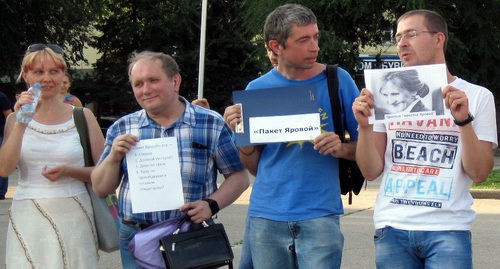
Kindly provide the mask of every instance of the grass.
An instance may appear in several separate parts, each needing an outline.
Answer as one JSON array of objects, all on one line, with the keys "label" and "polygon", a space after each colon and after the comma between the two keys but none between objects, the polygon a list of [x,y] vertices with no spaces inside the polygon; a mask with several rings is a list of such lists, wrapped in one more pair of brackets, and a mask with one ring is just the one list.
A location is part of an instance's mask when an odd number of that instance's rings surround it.
[{"label": "grass", "polygon": [[492,171],[486,181],[480,184],[473,184],[472,189],[500,189],[500,169],[496,169]]}]

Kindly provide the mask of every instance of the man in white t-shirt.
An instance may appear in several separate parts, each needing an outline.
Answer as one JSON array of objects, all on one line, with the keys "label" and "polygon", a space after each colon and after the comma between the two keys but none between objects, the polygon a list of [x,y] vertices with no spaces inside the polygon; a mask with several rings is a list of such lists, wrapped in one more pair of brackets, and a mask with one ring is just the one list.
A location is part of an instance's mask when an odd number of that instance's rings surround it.
[{"label": "man in white t-shirt", "polygon": [[[356,160],[367,180],[381,179],[380,188],[374,209],[376,268],[472,268],[471,222],[476,218],[471,206],[474,201],[469,191],[471,184],[483,182],[492,170],[494,162],[493,150],[497,145],[497,134],[493,94],[485,88],[467,82],[447,72],[448,85],[442,90],[445,106],[449,113],[428,119],[389,120],[378,124],[368,124],[368,119],[374,106],[372,94],[366,89],[362,90],[360,97],[356,98],[352,108],[359,125],[359,133]],[[448,35],[446,22],[438,13],[427,10],[414,10],[406,13],[398,19],[396,38],[399,55],[405,66],[410,66],[446,63],[445,54]]]}]

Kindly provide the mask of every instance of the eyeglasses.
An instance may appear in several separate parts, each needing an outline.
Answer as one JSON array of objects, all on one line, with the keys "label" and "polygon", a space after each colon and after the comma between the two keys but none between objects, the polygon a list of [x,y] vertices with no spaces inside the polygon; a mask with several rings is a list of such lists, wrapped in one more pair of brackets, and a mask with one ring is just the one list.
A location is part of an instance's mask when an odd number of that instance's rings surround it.
[{"label": "eyeglasses", "polygon": [[46,48],[49,48],[58,54],[63,54],[64,52],[63,48],[55,44],[45,44],[39,43],[37,44],[33,44],[28,47],[27,51],[30,52],[34,52],[42,50]]},{"label": "eyeglasses", "polygon": [[420,33],[428,33],[435,34],[439,32],[433,31],[425,31],[411,30],[413,31],[409,31],[403,34],[399,34],[395,36],[395,39],[398,44],[403,38],[409,39],[408,40],[416,38],[419,34]]}]

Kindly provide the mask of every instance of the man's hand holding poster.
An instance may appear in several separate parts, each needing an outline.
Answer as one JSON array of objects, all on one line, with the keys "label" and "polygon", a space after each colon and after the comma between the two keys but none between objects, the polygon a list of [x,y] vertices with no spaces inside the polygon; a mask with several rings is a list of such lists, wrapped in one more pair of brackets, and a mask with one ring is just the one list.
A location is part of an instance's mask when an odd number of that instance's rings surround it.
[{"label": "man's hand holding poster", "polygon": [[304,85],[295,87],[260,89],[233,92],[233,96],[234,102],[242,105],[242,123],[236,129],[235,135],[237,146],[243,146],[253,144],[260,144],[280,142],[312,140],[321,133],[319,109],[314,85]]},{"label": "man's hand holding poster", "polygon": [[444,102],[441,94],[442,88],[447,85],[447,76],[445,63],[436,65],[424,65],[418,66],[387,69],[370,69],[364,71],[366,88],[373,94],[375,107],[372,111],[372,115],[369,119],[369,123],[382,122],[386,120],[408,118],[412,119],[429,117],[435,115],[445,115]]}]

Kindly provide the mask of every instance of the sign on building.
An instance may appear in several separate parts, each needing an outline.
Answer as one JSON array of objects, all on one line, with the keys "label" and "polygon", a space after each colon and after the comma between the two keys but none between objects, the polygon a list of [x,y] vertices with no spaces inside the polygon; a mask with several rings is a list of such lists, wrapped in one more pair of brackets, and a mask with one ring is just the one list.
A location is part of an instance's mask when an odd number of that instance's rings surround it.
[{"label": "sign on building", "polygon": [[357,73],[363,74],[363,70],[368,69],[377,69],[396,68],[404,66],[399,57],[400,56],[394,55],[360,55],[361,62],[355,68]]}]

